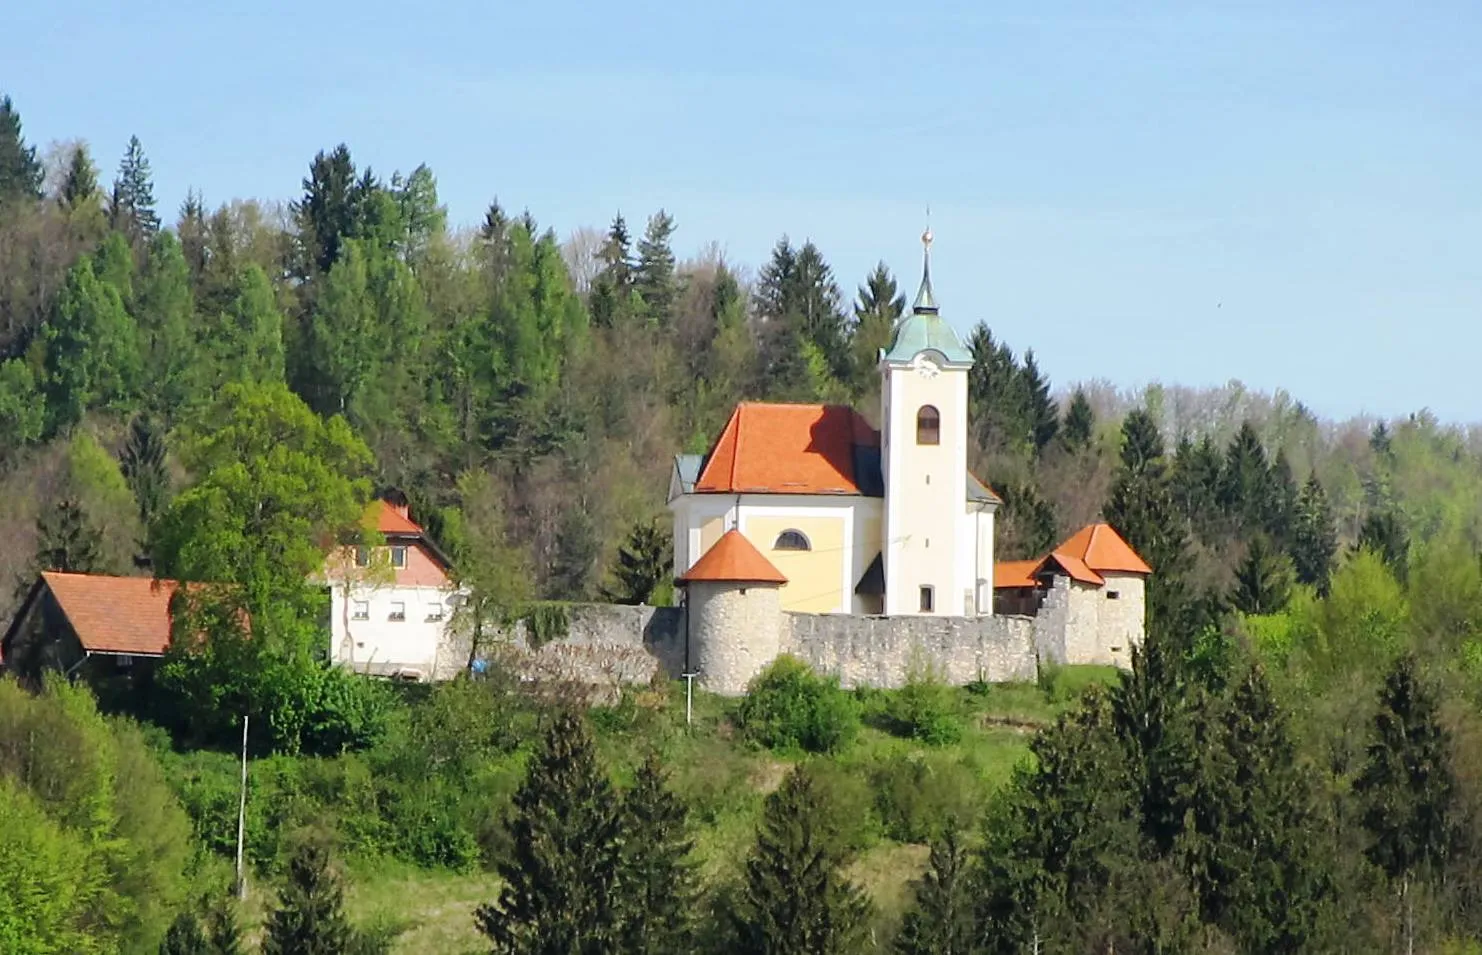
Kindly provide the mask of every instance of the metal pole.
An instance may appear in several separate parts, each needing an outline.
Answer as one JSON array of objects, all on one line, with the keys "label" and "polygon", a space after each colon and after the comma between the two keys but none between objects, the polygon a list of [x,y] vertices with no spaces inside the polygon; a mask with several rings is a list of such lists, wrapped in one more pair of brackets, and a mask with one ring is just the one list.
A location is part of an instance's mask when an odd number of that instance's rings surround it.
[{"label": "metal pole", "polygon": [[247,788],[247,750],[249,717],[244,713],[243,722],[241,780],[239,803],[239,821],[237,838],[236,871],[238,896],[240,900],[245,901],[247,896],[247,887],[244,866],[245,810]]},{"label": "metal pole", "polygon": [[686,723],[687,727],[692,726],[692,709],[693,687],[693,680],[699,674],[692,672],[687,672],[681,675],[685,678],[687,684],[686,705]]}]

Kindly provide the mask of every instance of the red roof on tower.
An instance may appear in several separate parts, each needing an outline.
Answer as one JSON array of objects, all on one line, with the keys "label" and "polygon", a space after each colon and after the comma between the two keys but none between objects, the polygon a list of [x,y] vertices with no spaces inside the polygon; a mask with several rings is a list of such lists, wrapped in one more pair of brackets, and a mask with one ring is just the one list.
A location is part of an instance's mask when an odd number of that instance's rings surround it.
[{"label": "red roof on tower", "polygon": [[726,533],[684,574],[678,578],[681,583],[706,582],[748,582],[786,584],[787,579],[756,547],[737,530],[733,529]]}]

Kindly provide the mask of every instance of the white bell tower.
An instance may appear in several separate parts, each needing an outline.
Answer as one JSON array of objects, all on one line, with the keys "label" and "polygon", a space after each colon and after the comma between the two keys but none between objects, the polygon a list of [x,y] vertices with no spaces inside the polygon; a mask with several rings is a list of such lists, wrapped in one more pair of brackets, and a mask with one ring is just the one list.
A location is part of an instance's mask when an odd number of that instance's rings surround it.
[{"label": "white bell tower", "polygon": [[974,613],[978,602],[974,521],[968,517],[967,454],[968,374],[973,359],[949,324],[941,318],[931,285],[929,254],[932,236],[929,230],[922,236],[924,251],[923,278],[910,313],[897,323],[890,349],[882,351],[879,365],[882,376],[882,464],[885,498],[882,551],[885,576],[884,614],[928,614],[957,616]]}]

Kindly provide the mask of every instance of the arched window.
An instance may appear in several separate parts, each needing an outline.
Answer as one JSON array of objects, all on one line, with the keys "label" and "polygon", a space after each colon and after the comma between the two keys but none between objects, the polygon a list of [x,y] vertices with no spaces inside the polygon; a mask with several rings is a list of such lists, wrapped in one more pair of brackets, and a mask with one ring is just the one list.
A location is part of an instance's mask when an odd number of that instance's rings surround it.
[{"label": "arched window", "polygon": [[810,542],[804,534],[796,530],[787,530],[779,534],[774,544],[774,550],[785,551],[807,551],[811,550]]},{"label": "arched window", "polygon": [[917,415],[917,445],[938,445],[940,441],[940,414],[934,406],[926,405],[920,408]]}]

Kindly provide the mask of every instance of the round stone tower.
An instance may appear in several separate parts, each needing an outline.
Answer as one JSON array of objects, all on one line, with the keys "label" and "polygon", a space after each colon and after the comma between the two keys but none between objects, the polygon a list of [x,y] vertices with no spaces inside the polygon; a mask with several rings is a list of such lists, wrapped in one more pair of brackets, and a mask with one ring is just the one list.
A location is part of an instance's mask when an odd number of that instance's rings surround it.
[{"label": "round stone tower", "polygon": [[788,580],[738,531],[732,528],[677,581],[686,588],[690,666],[697,672],[701,688],[724,695],[742,695],[751,679],[777,657],[782,650],[783,622],[779,590]]}]

